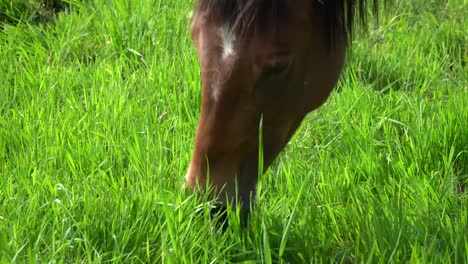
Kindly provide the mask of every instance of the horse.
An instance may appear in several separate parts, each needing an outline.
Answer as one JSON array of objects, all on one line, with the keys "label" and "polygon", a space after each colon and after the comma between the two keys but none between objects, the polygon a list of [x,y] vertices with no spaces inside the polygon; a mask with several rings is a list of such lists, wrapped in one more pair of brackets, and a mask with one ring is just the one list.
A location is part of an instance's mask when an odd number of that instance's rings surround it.
[{"label": "horse", "polygon": [[377,1],[357,0],[199,0],[195,5],[189,32],[197,51],[201,71],[202,93],[201,111],[195,137],[195,145],[185,178],[185,185],[193,191],[209,191],[220,203],[220,208],[225,208],[227,204],[236,201],[244,215],[248,214],[255,198],[258,177],[265,172],[291,138],[306,115],[323,104],[337,84],[345,63],[345,58],[355,23],[366,22],[368,9],[377,10]]}]

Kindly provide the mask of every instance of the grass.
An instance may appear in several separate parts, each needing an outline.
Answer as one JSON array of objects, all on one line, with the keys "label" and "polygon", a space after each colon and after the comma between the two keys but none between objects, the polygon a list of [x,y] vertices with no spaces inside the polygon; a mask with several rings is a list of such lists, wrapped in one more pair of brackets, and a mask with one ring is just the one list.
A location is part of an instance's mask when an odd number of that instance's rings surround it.
[{"label": "grass", "polygon": [[235,212],[228,215],[232,226],[224,233],[210,218],[206,197],[197,197],[180,190],[191,153],[200,105],[200,82],[197,58],[187,32],[192,4],[185,1],[154,0],[144,1],[68,1],[68,8],[46,24],[30,20],[31,9],[22,15],[9,0],[1,3],[9,15],[0,32],[0,227],[0,262],[68,262],[183,263],[234,262],[257,263],[359,262],[468,263],[468,125],[467,34],[466,1],[398,1],[381,17],[379,26],[371,24],[368,34],[355,37],[349,62],[339,86],[324,106],[309,115],[284,152],[260,181],[258,199],[247,229],[242,230]]}]

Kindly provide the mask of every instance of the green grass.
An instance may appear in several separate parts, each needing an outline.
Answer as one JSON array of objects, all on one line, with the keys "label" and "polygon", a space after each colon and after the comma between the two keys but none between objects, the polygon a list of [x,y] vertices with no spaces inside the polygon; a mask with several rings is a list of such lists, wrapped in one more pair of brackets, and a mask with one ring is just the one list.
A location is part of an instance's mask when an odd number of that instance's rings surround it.
[{"label": "green grass", "polygon": [[[142,1],[128,0],[71,2],[68,12],[59,13],[51,23],[38,23],[30,20],[30,9],[23,17],[17,9],[5,9],[12,24],[3,24],[0,36],[0,263],[73,262],[81,263],[108,262],[217,263],[221,262],[308,263],[312,262],[377,263],[397,262],[426,263],[468,263],[468,113],[467,34],[466,1],[398,1],[381,17],[379,26],[371,24],[368,33],[355,38],[348,64],[339,87],[323,107],[309,115],[286,149],[260,181],[258,199],[247,229],[242,230],[234,212],[228,216],[232,225],[223,233],[209,217],[207,199],[182,192],[180,188],[190,158],[200,105],[200,80],[196,54],[188,36],[189,15],[192,5],[189,1],[156,0]],[[14,1],[3,1],[0,6],[12,8]]]}]

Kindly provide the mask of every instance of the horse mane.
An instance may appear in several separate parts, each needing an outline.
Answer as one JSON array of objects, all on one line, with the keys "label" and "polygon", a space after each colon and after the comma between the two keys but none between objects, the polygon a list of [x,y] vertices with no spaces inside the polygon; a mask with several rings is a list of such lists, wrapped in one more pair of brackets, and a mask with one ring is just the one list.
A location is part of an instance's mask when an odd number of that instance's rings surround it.
[{"label": "horse mane", "polygon": [[[217,18],[223,20],[219,22],[229,25],[238,34],[243,35],[258,31],[263,31],[270,25],[277,23],[289,16],[294,15],[288,6],[288,0],[199,0],[196,9],[203,14],[211,18]],[[368,16],[367,11],[370,6],[377,15],[378,7],[378,0],[310,0],[314,9],[310,12],[319,12],[324,22],[324,31],[332,46],[334,42],[334,36],[339,32],[344,33],[349,43],[352,36],[355,23],[366,25]]]}]

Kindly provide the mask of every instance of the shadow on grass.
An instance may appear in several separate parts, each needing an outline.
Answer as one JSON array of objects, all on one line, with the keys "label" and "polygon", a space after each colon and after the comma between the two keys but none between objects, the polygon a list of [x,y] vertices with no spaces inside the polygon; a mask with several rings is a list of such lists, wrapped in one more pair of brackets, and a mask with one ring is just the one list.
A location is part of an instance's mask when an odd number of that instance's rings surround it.
[{"label": "shadow on grass", "polygon": [[5,24],[17,25],[20,21],[26,21],[33,24],[54,22],[53,21],[56,15],[60,12],[68,10],[70,7],[70,1],[54,0],[9,0],[0,2],[0,28],[3,28]]}]

